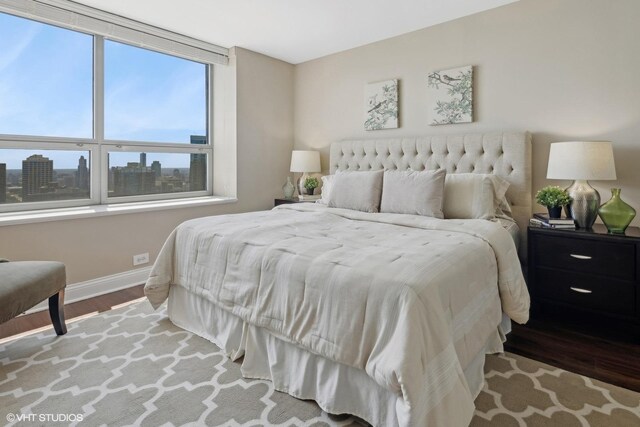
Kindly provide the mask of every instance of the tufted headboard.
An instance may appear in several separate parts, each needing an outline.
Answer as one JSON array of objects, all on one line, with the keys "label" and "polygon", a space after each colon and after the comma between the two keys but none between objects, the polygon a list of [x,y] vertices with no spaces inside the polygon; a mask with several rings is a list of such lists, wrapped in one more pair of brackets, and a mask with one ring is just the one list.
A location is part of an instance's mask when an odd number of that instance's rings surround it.
[{"label": "tufted headboard", "polygon": [[331,145],[330,156],[330,170],[332,174],[339,170],[375,170],[380,169],[419,170],[444,168],[449,173],[493,173],[502,177],[511,182],[506,197],[511,206],[513,215],[520,229],[520,253],[524,254],[527,226],[532,213],[531,135],[527,132],[517,133],[486,133],[411,137],[388,139],[345,140]]}]

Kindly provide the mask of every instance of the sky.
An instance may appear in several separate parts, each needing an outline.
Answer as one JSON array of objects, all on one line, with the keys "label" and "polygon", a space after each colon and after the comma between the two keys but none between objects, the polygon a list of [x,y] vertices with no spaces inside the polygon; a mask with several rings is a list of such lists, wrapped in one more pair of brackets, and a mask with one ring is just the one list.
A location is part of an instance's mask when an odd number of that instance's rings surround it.
[{"label": "sky", "polygon": [[[93,37],[88,35],[0,13],[0,134],[6,134],[92,138],[93,57]],[[105,138],[119,140],[190,143],[190,135],[206,135],[206,66],[202,64],[107,40],[105,44]],[[55,169],[77,168],[79,151],[66,152],[60,151],[38,150],[34,151],[53,159]],[[20,169],[22,160],[34,152],[0,149],[0,163],[6,163],[8,169]],[[188,167],[188,154],[175,155],[156,152],[155,156],[165,167]],[[15,148],[21,148],[18,141]]]}]

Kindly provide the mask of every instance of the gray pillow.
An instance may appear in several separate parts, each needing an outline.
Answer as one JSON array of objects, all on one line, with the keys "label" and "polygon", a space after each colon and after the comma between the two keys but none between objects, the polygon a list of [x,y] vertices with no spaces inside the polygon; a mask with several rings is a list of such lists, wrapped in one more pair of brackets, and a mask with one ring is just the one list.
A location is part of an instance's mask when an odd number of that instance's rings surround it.
[{"label": "gray pillow", "polygon": [[349,209],[373,213],[379,212],[380,201],[382,189],[383,175],[383,170],[377,171],[358,171],[351,172],[345,171],[336,173],[331,181],[331,189],[328,196],[328,207]]},{"label": "gray pillow", "polygon": [[385,171],[380,212],[420,215],[444,219],[443,211],[444,185],[446,173],[444,169],[432,171],[403,171],[391,170]]},{"label": "gray pillow", "polygon": [[510,183],[497,175],[488,174],[460,173],[458,174],[448,174],[445,179],[444,202],[443,210],[446,219],[493,219],[502,206],[506,205],[507,210],[510,211],[505,195]]}]

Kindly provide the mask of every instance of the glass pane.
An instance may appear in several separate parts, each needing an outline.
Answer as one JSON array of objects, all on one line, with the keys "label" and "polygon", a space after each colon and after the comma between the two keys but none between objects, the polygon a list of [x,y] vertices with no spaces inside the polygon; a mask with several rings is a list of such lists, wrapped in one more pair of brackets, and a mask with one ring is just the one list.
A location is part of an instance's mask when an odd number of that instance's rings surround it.
[{"label": "glass pane", "polygon": [[0,134],[10,134],[88,138],[92,138],[92,84],[93,40],[92,36],[0,13]]},{"label": "glass pane", "polygon": [[108,196],[113,197],[196,191],[203,191],[207,189],[207,154],[131,152],[111,152],[108,156],[109,165]]},{"label": "glass pane", "polygon": [[111,41],[105,41],[105,139],[118,140],[189,143],[191,135],[206,135],[206,68],[203,64]]},{"label": "glass pane", "polygon": [[0,203],[13,203],[54,201],[90,198],[90,151],[34,150],[0,149]]}]

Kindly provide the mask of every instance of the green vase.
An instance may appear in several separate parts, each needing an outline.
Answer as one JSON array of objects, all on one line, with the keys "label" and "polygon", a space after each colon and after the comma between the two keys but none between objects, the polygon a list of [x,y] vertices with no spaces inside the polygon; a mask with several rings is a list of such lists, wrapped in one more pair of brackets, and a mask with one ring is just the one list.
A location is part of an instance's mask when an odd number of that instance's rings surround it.
[{"label": "green vase", "polygon": [[600,207],[598,211],[600,217],[608,229],[609,233],[618,234],[623,234],[628,226],[636,215],[635,209],[629,205],[620,198],[621,189],[617,188],[611,188],[612,198]]}]

